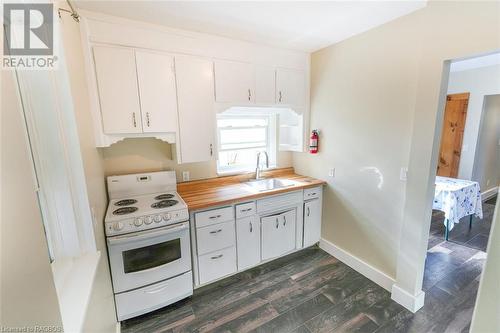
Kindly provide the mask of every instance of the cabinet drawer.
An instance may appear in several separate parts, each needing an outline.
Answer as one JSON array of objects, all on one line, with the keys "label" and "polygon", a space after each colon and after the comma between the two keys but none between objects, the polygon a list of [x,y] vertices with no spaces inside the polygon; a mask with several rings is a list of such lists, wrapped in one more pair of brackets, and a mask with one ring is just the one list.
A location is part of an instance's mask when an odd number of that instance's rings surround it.
[{"label": "cabinet drawer", "polygon": [[222,223],[216,224],[197,229],[197,249],[198,255],[202,255],[211,252],[228,247],[235,245],[235,228],[234,221],[229,221]]},{"label": "cabinet drawer", "polygon": [[275,211],[281,209],[285,209],[288,207],[293,206],[298,204],[302,204],[303,200],[303,191],[296,191],[285,194],[278,195],[258,200],[257,203],[257,212],[261,213],[269,211]]},{"label": "cabinet drawer", "polygon": [[226,207],[224,208],[216,209],[199,213],[195,213],[196,228],[198,228],[206,226],[231,220],[234,218],[233,210],[232,207]]},{"label": "cabinet drawer", "polygon": [[321,186],[318,187],[305,189],[304,190],[304,195],[303,199],[306,200],[314,199],[315,198],[319,198],[320,195],[322,190]]},{"label": "cabinet drawer", "polygon": [[199,276],[200,284],[204,284],[209,282],[236,272],[236,249],[233,245],[233,247],[228,248],[203,255],[198,257],[199,265]]},{"label": "cabinet drawer", "polygon": [[250,202],[248,203],[240,204],[236,205],[236,218],[241,218],[253,215],[256,213],[256,207],[255,202]]}]

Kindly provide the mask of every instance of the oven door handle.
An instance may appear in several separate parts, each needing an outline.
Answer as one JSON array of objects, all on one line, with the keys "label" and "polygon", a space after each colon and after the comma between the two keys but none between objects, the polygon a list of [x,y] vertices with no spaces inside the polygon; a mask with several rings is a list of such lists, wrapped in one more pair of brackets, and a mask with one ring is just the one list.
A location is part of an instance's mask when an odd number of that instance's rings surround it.
[{"label": "oven door handle", "polygon": [[156,230],[146,231],[139,233],[129,234],[122,236],[111,237],[107,239],[109,245],[114,245],[126,242],[131,240],[135,241],[149,238],[154,237],[175,233],[183,230],[188,229],[188,224],[186,221],[185,223],[178,225],[171,226]]}]

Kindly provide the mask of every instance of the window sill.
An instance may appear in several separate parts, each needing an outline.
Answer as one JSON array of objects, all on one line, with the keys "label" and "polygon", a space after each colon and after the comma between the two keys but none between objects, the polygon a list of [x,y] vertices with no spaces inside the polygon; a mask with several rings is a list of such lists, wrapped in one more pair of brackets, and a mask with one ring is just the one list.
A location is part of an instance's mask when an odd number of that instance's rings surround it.
[{"label": "window sill", "polygon": [[55,283],[64,330],[66,332],[80,332],[82,329],[90,299],[92,291],[96,273],[100,258],[100,251],[78,257],[54,261],[51,265]]},{"label": "window sill", "polygon": [[[241,169],[237,170],[238,169],[234,170],[220,171],[218,169],[217,174],[219,176],[233,176],[246,174],[250,174],[255,173],[255,169],[251,170],[245,169]],[[264,172],[276,169],[279,167],[275,166],[271,166],[268,168],[263,169],[260,171]]]}]

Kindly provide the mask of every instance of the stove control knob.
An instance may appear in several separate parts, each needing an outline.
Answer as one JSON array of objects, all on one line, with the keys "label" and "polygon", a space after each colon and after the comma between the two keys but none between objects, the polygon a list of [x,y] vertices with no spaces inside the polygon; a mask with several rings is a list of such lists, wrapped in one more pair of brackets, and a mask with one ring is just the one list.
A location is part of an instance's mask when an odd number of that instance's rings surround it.
[{"label": "stove control knob", "polygon": [[138,227],[142,225],[143,223],[143,222],[142,218],[137,218],[136,220],[135,218],[134,224],[137,228]]},{"label": "stove control knob", "polygon": [[156,215],[154,216],[154,220],[156,223],[160,223],[162,221],[162,217],[160,215]]},{"label": "stove control knob", "polygon": [[169,213],[165,213],[164,215],[163,213],[163,220],[167,221],[171,219],[171,215]]},{"label": "stove control knob", "polygon": [[119,231],[123,229],[124,225],[122,222],[116,222],[113,224],[113,228],[115,231]]},{"label": "stove control knob", "polygon": [[153,221],[152,217],[150,216],[146,216],[144,219],[144,223],[148,225],[152,223]]}]

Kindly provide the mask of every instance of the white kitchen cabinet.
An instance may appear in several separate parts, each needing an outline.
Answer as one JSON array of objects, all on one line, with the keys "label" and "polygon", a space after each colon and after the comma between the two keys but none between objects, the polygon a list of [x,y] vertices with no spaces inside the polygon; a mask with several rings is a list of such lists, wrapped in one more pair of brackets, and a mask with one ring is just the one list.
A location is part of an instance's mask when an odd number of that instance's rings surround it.
[{"label": "white kitchen cabinet", "polygon": [[282,255],[295,249],[296,231],[296,210],[293,209],[286,212],[261,218],[261,226],[262,230],[261,235],[261,240],[262,260],[268,260]]},{"label": "white kitchen cabinet", "polygon": [[311,246],[320,241],[321,233],[321,199],[317,198],[311,200],[304,203],[304,218],[303,247]]},{"label": "white kitchen cabinet", "polygon": [[142,118],[143,132],[177,132],[177,101],[174,68],[174,57],[161,54],[140,51],[136,51],[137,79],[138,83]]},{"label": "white kitchen cabinet", "polygon": [[237,249],[238,271],[240,271],[254,266],[260,263],[261,258],[260,253],[260,224],[257,216],[254,216],[243,218],[236,220]]},{"label": "white kitchen cabinet", "polygon": [[255,102],[258,104],[276,104],[276,71],[274,67],[264,66],[256,66],[255,91]]},{"label": "white kitchen cabinet", "polygon": [[206,254],[198,257],[199,272],[199,276],[200,284],[204,284],[223,277],[231,274],[236,272],[237,268],[236,261],[236,249],[234,246]]},{"label": "white kitchen cabinet", "polygon": [[178,118],[179,128],[177,150],[178,163],[185,163],[207,161],[213,159],[215,152],[215,125],[214,94],[213,61],[201,58],[186,56],[176,56],[175,61],[178,107]]},{"label": "white kitchen cabinet", "polygon": [[142,124],[136,70],[135,58],[133,49],[102,46],[94,46],[93,51],[98,89],[99,101],[101,113],[103,132],[107,134],[142,133]]},{"label": "white kitchen cabinet", "polygon": [[225,61],[215,61],[215,85],[216,101],[224,103],[238,103],[245,104],[255,102],[255,68],[253,64]]},{"label": "white kitchen cabinet", "polygon": [[305,83],[306,81],[305,74],[303,71],[288,69],[278,68],[276,71],[276,103],[279,104],[292,106],[301,107],[305,105],[306,87]]}]

